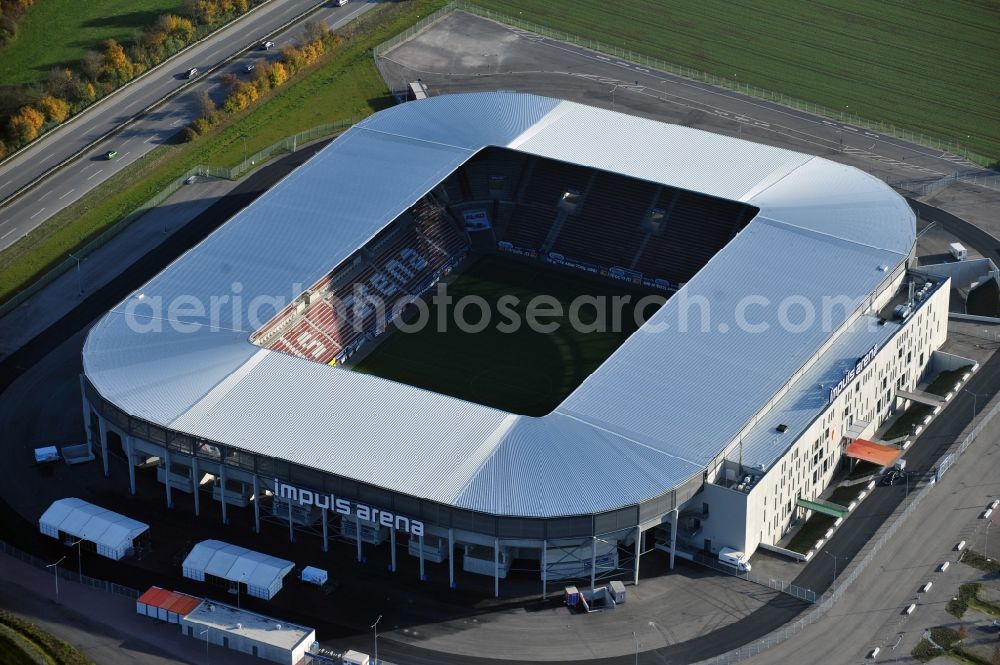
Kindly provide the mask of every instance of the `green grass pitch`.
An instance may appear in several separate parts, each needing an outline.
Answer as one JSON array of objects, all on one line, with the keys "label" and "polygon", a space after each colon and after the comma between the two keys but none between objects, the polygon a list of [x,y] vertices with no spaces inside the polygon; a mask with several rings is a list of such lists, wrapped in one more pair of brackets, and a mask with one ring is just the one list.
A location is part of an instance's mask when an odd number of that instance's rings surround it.
[{"label": "green grass pitch", "polygon": [[[491,304],[493,322],[481,332],[466,332],[456,328],[453,315],[447,318],[448,328],[440,333],[436,324],[439,309],[429,306],[429,325],[416,332],[395,331],[353,369],[359,371],[520,414],[540,416],[550,412],[636,330],[635,304],[644,294],[623,284],[600,281],[574,271],[489,255],[478,260],[449,284],[448,293],[457,301],[465,295],[479,295]],[[555,297],[562,304],[564,316],[544,320],[559,323],[558,331],[548,333],[537,332],[524,325],[514,332],[501,332],[496,325],[507,320],[498,314],[497,303],[503,295],[513,295],[521,300],[514,309],[523,320],[530,300],[541,294]],[[569,304],[579,294],[610,299],[603,320],[609,331],[581,332],[569,325]],[[610,297],[630,295],[631,299],[621,310],[621,331],[612,331],[613,310]],[[579,319],[591,325],[597,322],[597,311],[589,306],[581,309]],[[472,323],[479,321],[479,308],[469,307],[464,319]],[[643,309],[647,318],[656,310],[656,304]]]},{"label": "green grass pitch", "polygon": [[475,0],[479,5],[561,31],[602,42],[829,107],[917,131],[946,140],[955,140],[992,160],[1000,160],[1000,4],[978,0],[951,0],[947,2],[900,0],[819,0],[811,3],[798,0],[699,0],[624,0],[612,3],[600,0]]}]

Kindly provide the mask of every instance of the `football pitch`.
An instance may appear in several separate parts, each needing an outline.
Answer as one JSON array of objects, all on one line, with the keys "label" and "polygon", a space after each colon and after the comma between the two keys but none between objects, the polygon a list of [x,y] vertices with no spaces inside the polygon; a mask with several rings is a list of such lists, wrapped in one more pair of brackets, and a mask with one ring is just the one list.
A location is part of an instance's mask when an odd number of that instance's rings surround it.
[{"label": "football pitch", "polygon": [[928,134],[944,141],[956,141],[993,161],[1000,160],[1000,67],[1000,4],[975,0],[936,2],[840,0],[774,0],[764,3],[749,0],[624,0],[612,4],[602,0],[475,0],[475,4],[555,30],[619,47],[726,78],[736,84],[749,84],[865,118]]},{"label": "football pitch", "polygon": [[[488,255],[478,260],[447,286],[447,294],[453,298],[451,306],[430,301],[426,325],[412,332],[396,330],[353,369],[359,371],[523,415],[540,416],[551,411],[638,328],[635,317],[637,302],[646,293],[629,289],[629,285],[600,280],[570,270]],[[550,296],[562,307],[562,316],[535,317],[541,323],[558,325],[552,333],[532,329],[526,322],[530,301],[538,295]],[[462,319],[475,327],[462,330],[457,323],[456,304],[466,296],[479,296],[489,305],[490,321],[484,328],[481,307],[469,305],[462,310]],[[578,308],[576,317],[570,313],[570,305],[577,296],[593,297],[606,304],[602,316],[592,302]],[[618,297],[621,326],[615,326],[615,298]],[[648,318],[659,306],[652,303],[641,312]],[[500,300],[506,296],[511,308],[500,308]],[[515,315],[521,319],[522,326],[509,325]]]}]

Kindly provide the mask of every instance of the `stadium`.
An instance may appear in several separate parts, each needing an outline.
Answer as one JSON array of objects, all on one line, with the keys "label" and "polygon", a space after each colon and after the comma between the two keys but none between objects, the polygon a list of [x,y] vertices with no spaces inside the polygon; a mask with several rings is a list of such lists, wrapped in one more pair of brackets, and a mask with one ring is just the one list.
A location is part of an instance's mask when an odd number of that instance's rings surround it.
[{"label": "stadium", "polygon": [[[460,569],[492,577],[495,595],[509,574],[537,578],[543,594],[550,584],[617,576],[639,583],[639,563],[653,549],[689,556],[775,545],[796,521],[822,505],[815,500],[850,459],[883,459],[891,448],[864,440],[908,402],[945,339],[949,282],[914,267],[915,217],[905,201],[880,181],[854,168],[795,152],[564,101],[499,91],[434,97],[382,111],[357,124],[105,315],[91,330],[84,345],[82,385],[89,445],[108,468],[109,450],[127,456],[133,494],[135,465],[156,462],[168,506],[175,492],[193,493],[196,513],[204,486],[226,510],[252,510],[257,532],[262,520],[281,520],[293,541],[302,531],[355,548],[359,561],[371,547],[418,558],[422,577],[428,565],[446,566],[452,586]],[[543,292],[563,306],[582,296],[630,297],[621,330],[530,332],[403,330],[425,310],[433,320],[441,286],[494,303],[513,293],[523,302]]]}]

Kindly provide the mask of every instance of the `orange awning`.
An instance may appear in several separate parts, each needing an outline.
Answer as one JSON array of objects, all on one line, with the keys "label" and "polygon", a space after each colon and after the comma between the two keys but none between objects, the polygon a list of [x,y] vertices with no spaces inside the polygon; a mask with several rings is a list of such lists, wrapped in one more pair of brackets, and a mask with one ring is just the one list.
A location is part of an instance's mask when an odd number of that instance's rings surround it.
[{"label": "orange awning", "polygon": [[183,617],[192,612],[200,604],[200,600],[188,595],[163,589],[158,587],[152,587],[137,599],[137,602],[171,612]]},{"label": "orange awning", "polygon": [[849,457],[865,460],[881,466],[889,466],[901,455],[902,451],[897,447],[885,445],[862,439],[857,439],[848,445],[845,454]]}]

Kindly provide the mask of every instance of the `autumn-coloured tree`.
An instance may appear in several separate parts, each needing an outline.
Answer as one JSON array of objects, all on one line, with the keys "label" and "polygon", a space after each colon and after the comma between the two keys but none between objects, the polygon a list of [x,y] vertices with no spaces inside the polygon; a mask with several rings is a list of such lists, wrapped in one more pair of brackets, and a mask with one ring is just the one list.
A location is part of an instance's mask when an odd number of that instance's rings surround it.
[{"label": "autumn-coloured tree", "polygon": [[306,63],[304,54],[301,50],[290,45],[286,45],[281,50],[281,56],[280,61],[284,63],[289,73],[293,74],[303,67]]},{"label": "autumn-coloured tree", "polygon": [[161,32],[170,37],[177,38],[187,41],[191,39],[194,35],[195,29],[193,23],[189,18],[168,14],[159,16],[152,30]]},{"label": "autumn-coloured tree", "polygon": [[104,42],[104,65],[102,71],[102,75],[108,80],[120,83],[127,82],[133,78],[135,71],[135,67],[120,44],[115,39],[109,39]]},{"label": "autumn-coloured tree", "polygon": [[35,139],[38,135],[45,121],[44,115],[37,109],[30,105],[23,107],[15,114],[10,119],[8,123],[8,135],[16,145],[23,145]]},{"label": "autumn-coloured tree", "polygon": [[289,79],[289,74],[284,63],[279,61],[272,64],[269,73],[269,80],[272,87],[278,87],[285,83]]},{"label": "autumn-coloured tree", "polygon": [[70,115],[70,106],[68,102],[52,95],[45,95],[37,103],[39,110],[50,120],[59,123],[63,122]]}]

